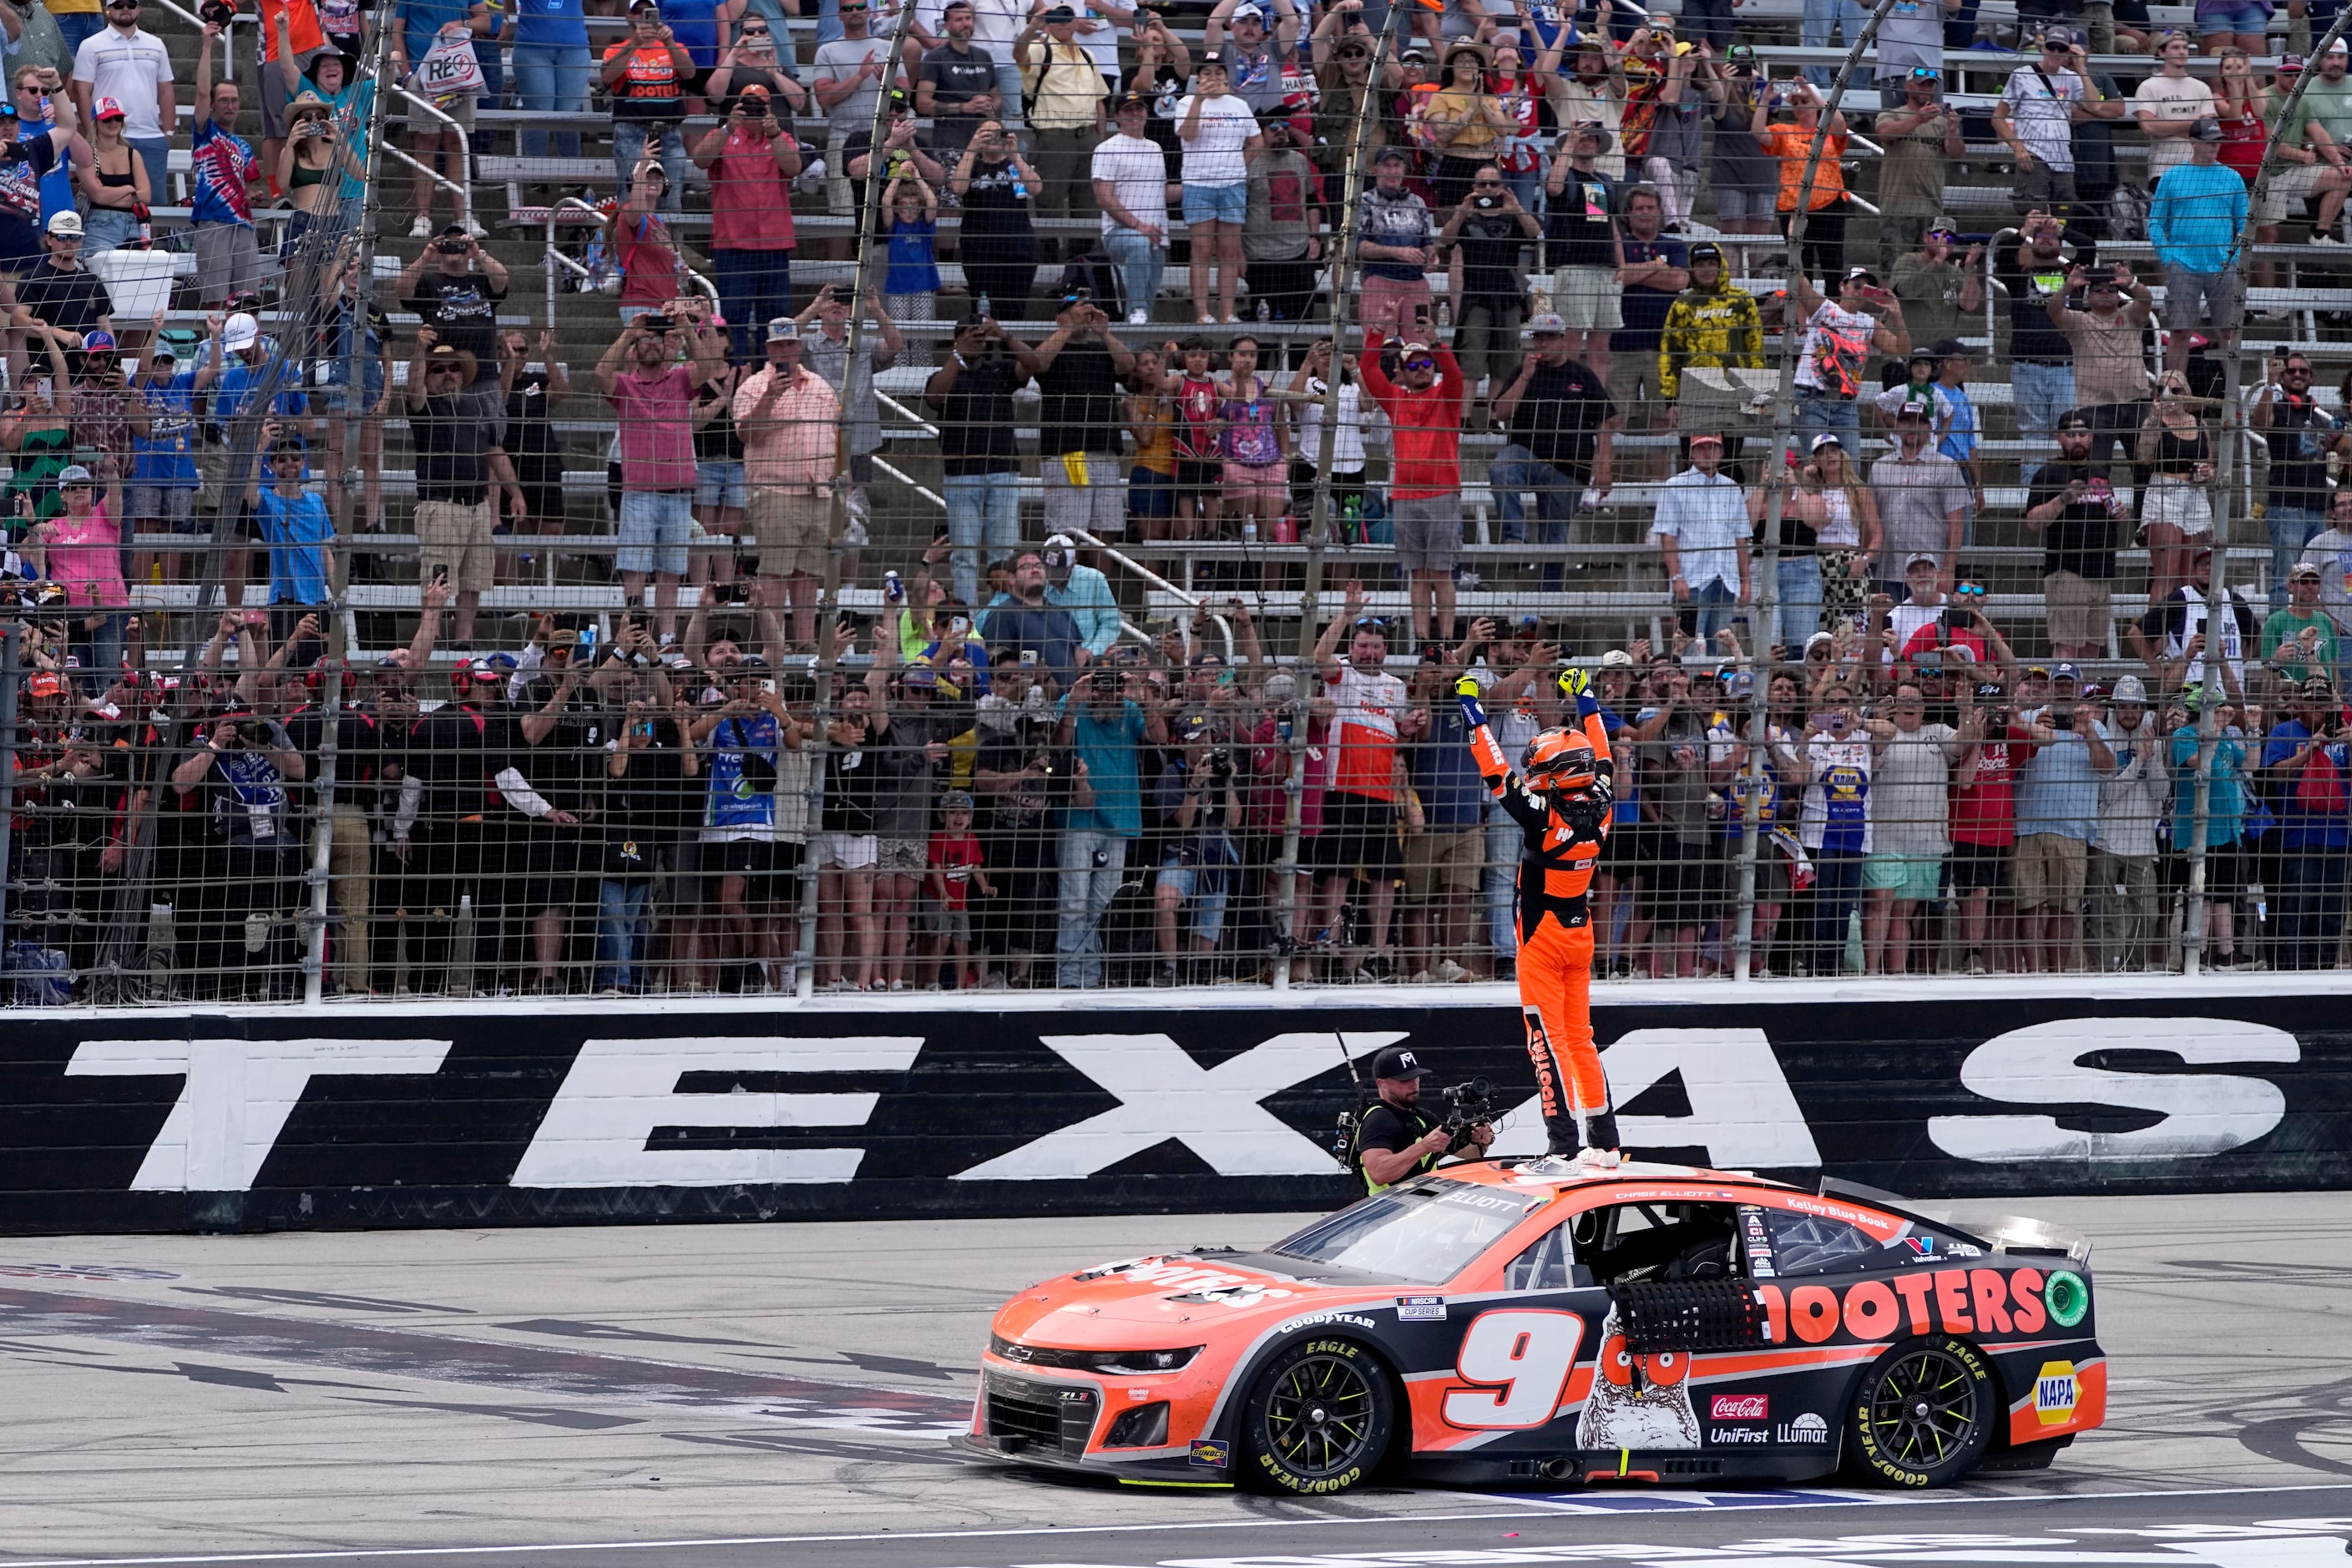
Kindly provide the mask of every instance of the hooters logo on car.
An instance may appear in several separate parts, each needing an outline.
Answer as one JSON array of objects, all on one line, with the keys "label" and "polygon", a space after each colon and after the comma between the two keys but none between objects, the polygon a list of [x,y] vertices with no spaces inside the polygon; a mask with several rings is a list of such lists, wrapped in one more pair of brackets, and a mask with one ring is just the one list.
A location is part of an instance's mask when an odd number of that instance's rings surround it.
[{"label": "hooters logo on car", "polygon": [[1709,1418],[1716,1421],[1765,1421],[1769,1415],[1769,1396],[1761,1394],[1717,1394],[1712,1397]]}]

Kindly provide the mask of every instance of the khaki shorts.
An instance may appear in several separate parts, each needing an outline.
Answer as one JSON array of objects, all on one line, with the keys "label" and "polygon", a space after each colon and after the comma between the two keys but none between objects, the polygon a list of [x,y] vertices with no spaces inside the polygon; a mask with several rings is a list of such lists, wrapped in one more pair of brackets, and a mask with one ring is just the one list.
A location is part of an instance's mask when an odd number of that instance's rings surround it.
[{"label": "khaki shorts", "polygon": [[1613,331],[1622,326],[1622,287],[1612,268],[1590,267],[1563,267],[1554,270],[1552,310],[1560,316],[1568,331]]},{"label": "khaki shorts", "polygon": [[495,586],[495,546],[492,532],[495,521],[495,491],[492,498],[470,506],[448,501],[426,500],[418,502],[414,515],[419,552],[418,570],[419,583],[428,582],[436,569],[446,564],[452,591],[478,593]]},{"label": "khaki shorts", "polygon": [[1404,839],[1404,880],[1407,899],[1425,901],[1442,891],[1470,892],[1478,888],[1483,879],[1485,837],[1483,826],[1462,829],[1427,829]]},{"label": "khaki shorts", "polygon": [[2058,571],[2045,576],[2042,583],[2045,598],[2047,635],[2053,642],[2071,645],[2105,644],[2114,621],[2111,585],[2105,581],[2085,579],[2071,572]]},{"label": "khaki shorts", "polygon": [[2272,177],[2257,207],[2253,220],[2259,227],[2285,223],[2291,216],[2301,216],[2302,202],[2316,194],[2319,179],[2328,167],[2324,162],[2308,165],[2294,164],[2281,167]]},{"label": "khaki shorts", "polygon": [[831,499],[821,493],[807,493],[751,485],[746,514],[747,530],[758,542],[757,571],[763,575],[782,577],[797,574],[821,577],[824,572],[831,517]]},{"label": "khaki shorts", "polygon": [[2012,873],[2014,901],[2021,913],[2049,906],[2061,913],[2080,910],[2084,891],[2088,847],[2084,841],[2055,834],[2043,833],[2022,836],[2016,842]]},{"label": "khaki shorts", "polygon": [[[436,106],[471,138],[476,129],[478,103],[477,96],[466,92],[434,100]],[[399,118],[416,135],[445,135],[450,127],[441,120],[408,105],[406,99],[399,100],[405,111]]]}]

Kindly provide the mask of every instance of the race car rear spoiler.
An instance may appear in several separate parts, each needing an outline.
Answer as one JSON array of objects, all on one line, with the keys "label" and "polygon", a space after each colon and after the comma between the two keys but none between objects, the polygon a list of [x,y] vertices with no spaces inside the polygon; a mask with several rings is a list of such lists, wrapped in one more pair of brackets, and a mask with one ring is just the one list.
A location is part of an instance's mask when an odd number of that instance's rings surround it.
[{"label": "race car rear spoiler", "polygon": [[2065,1257],[2078,1266],[2086,1265],[2093,1244],[2081,1234],[2031,1217],[1963,1212],[1922,1206],[1903,1196],[1834,1177],[1822,1176],[1817,1188],[1819,1195],[1856,1199],[1900,1215],[1949,1232],[1998,1254]]}]

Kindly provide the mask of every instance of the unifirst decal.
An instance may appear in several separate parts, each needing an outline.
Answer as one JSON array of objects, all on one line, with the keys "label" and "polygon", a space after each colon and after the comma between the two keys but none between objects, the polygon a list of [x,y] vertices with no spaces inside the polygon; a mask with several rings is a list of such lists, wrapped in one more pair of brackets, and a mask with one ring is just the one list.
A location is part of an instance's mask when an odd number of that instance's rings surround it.
[{"label": "unifirst decal", "polygon": [[2073,1419],[2077,1404],[2078,1378],[2074,1364],[2070,1361],[2044,1363],[2037,1375],[2035,1385],[2035,1409],[2038,1420],[2043,1426],[2064,1425]]}]

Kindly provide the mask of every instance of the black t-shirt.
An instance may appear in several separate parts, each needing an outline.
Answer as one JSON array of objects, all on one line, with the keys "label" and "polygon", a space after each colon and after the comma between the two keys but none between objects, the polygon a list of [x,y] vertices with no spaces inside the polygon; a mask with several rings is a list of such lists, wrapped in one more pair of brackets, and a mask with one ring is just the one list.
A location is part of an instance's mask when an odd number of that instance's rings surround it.
[{"label": "black t-shirt", "polygon": [[1549,198],[1546,229],[1550,261],[1556,266],[1614,268],[1616,259],[1612,243],[1615,216],[1622,209],[1621,186],[1601,172],[1580,173],[1570,167],[1560,195]]},{"label": "black t-shirt", "polygon": [[[336,740],[335,797],[338,804],[365,806],[371,803],[379,765],[376,725],[372,716],[345,703],[339,708],[333,727]],[[288,717],[284,726],[295,750],[304,758],[307,784],[315,798],[323,773],[321,754],[330,726],[325,707],[314,703]]]},{"label": "black t-shirt", "polygon": [[476,505],[486,498],[490,473],[486,453],[503,437],[502,410],[496,389],[478,384],[450,396],[427,395],[422,408],[412,408],[408,418],[416,456],[415,470],[418,499]]},{"label": "black t-shirt", "polygon": [[2008,291],[2012,329],[2011,356],[2072,365],[2072,341],[2057,330],[2046,314],[2046,299],[2053,293],[2063,293],[2067,272],[2074,258],[2072,246],[2063,248],[2061,256],[2046,262],[2035,259],[2022,244],[2005,247],[1995,253],[1995,277]]},{"label": "black t-shirt", "polygon": [[2273,507],[2288,507],[2325,512],[2331,491],[2326,481],[2326,442],[2334,433],[2333,420],[2307,395],[2274,395],[2272,401],[2272,426],[2263,435],[2269,452],[2268,503]]},{"label": "black t-shirt", "polygon": [[561,484],[563,468],[561,447],[551,423],[551,401],[549,375],[541,370],[520,373],[507,400],[503,445],[513,463],[519,482],[541,485]]},{"label": "black t-shirt", "polygon": [[436,329],[440,341],[476,356],[477,382],[498,379],[498,373],[496,304],[506,298],[507,289],[479,273],[453,276],[427,270],[403,303]]},{"label": "black t-shirt", "polygon": [[652,727],[654,745],[633,745],[623,777],[611,778],[606,756],[600,752],[595,763],[604,776],[601,817],[605,838],[601,868],[605,878],[627,881],[649,881],[656,870],[655,852],[659,846],[676,842],[682,832],[681,803],[689,783],[685,777],[677,726],[667,714],[641,715],[636,721]]},{"label": "black t-shirt", "polygon": [[1557,367],[1538,363],[1510,421],[1511,440],[1528,448],[1538,459],[1581,478],[1589,474],[1601,426],[1618,414],[1601,377],[1580,361],[1572,359]]},{"label": "black t-shirt", "polygon": [[1067,797],[1071,774],[1067,754],[1054,745],[1055,725],[1046,719],[1018,720],[1009,731],[981,730],[983,740],[975,760],[976,772],[1017,775],[1034,760],[1044,757],[1052,772],[1032,775],[1004,791],[975,790],[975,801],[980,806],[979,827],[985,833],[1003,836],[1025,835],[1034,838],[1045,835],[1048,815]]},{"label": "black t-shirt", "polygon": [[[742,462],[745,451],[731,410],[731,393],[719,397],[718,411],[709,420],[695,427],[692,439],[697,462]],[[709,386],[697,393],[698,399],[708,395]]]},{"label": "black t-shirt", "polygon": [[2043,573],[2068,572],[2087,579],[2113,579],[2115,573],[2115,536],[2116,522],[2109,508],[2106,469],[2102,465],[2058,463],[2043,464],[2032,478],[2027,505],[2030,510],[2057,499],[2073,482],[2081,481],[2094,488],[2084,499],[2065,507],[2055,518],[2043,523]]},{"label": "black t-shirt", "polygon": [[425,784],[417,817],[420,829],[429,825],[445,829],[461,817],[501,816],[504,807],[493,808],[488,798],[492,777],[508,766],[509,726],[501,715],[485,714],[476,709],[450,703],[419,718],[409,731],[405,761],[410,773]]},{"label": "black t-shirt", "polygon": [[1040,453],[1049,458],[1073,451],[1115,454],[1122,452],[1121,386],[1108,346],[1097,337],[1067,342],[1038,379],[1042,395]]},{"label": "black t-shirt", "polygon": [[1038,193],[1029,190],[1016,163],[1010,158],[992,163],[983,157],[975,159],[961,205],[961,235],[968,240],[974,236],[1024,239],[1034,236],[1029,203]]},{"label": "black t-shirt", "polygon": [[1457,242],[1463,257],[1463,300],[1517,301],[1526,294],[1521,260],[1521,247],[1530,242],[1521,230],[1517,214],[1502,210],[1481,212],[1475,209],[1457,232]]},{"label": "black t-shirt", "polygon": [[940,450],[947,478],[1017,471],[1018,463],[1013,390],[1021,373],[1010,355],[1000,352],[986,352],[960,369],[938,419]]},{"label": "black t-shirt", "polygon": [[870,744],[849,750],[831,750],[824,754],[824,777],[821,826],[824,832],[863,835],[874,832],[876,798],[882,784],[876,748]]},{"label": "black t-shirt", "polygon": [[923,56],[919,80],[932,83],[935,110],[932,119],[932,135],[940,150],[959,158],[985,116],[952,112],[950,107],[998,89],[995,63],[989,52],[975,44],[961,54],[950,45],[943,45]]},{"label": "black t-shirt", "polygon": [[[1360,1121],[1355,1146],[1360,1159],[1363,1151],[1375,1149],[1400,1153],[1440,1125],[1439,1121],[1418,1108],[1396,1108],[1382,1100],[1367,1110]],[[1442,1152],[1424,1156],[1415,1173],[1431,1169],[1443,1156]]]},{"label": "black t-shirt", "polygon": [[98,327],[110,309],[110,300],[103,284],[85,267],[61,272],[46,257],[16,283],[17,303],[30,310],[36,319],[56,328],[85,333]]}]

